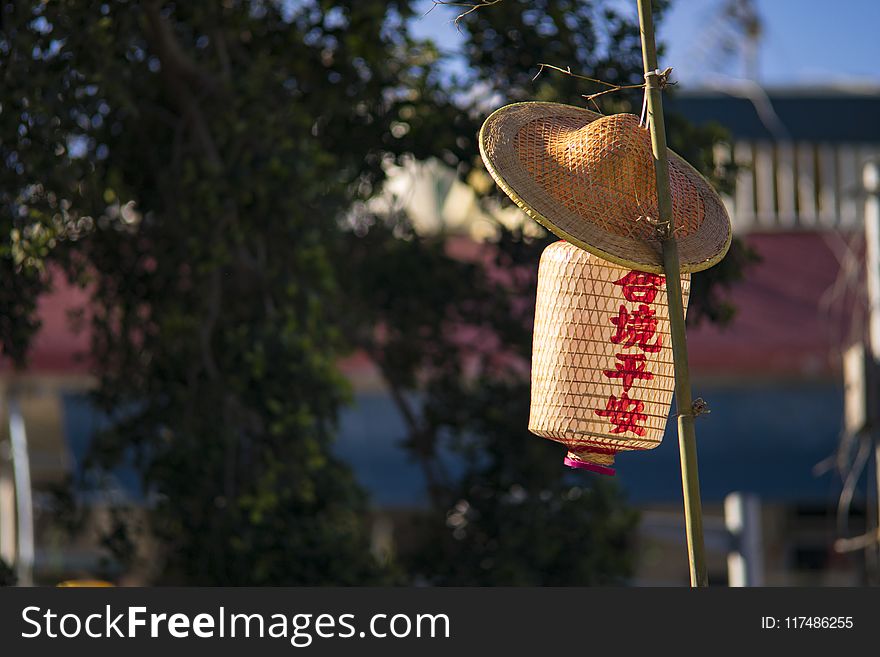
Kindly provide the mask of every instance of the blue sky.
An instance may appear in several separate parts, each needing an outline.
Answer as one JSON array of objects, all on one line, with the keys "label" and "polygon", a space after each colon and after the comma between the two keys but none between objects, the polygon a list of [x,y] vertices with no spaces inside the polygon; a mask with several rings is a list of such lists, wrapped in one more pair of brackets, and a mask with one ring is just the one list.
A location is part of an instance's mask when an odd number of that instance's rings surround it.
[{"label": "blue sky", "polygon": [[[820,85],[852,83],[880,85],[880,40],[877,35],[880,24],[880,0],[838,0],[831,2],[816,0],[757,0],[757,7],[764,23],[764,36],[759,52],[759,80],[769,86]],[[713,74],[722,73],[732,75],[741,73],[732,64],[721,70],[722,65],[705,54],[711,51],[714,41],[713,28],[723,0],[673,0],[671,8],[659,29],[659,38],[667,44],[667,52],[660,65],[676,67],[676,77],[683,86],[695,86]],[[461,39],[452,23],[455,8],[438,8],[412,25],[419,36],[430,36],[446,51],[454,51]],[[481,11],[504,11],[502,4]],[[635,15],[635,0],[630,3],[623,4],[631,4]]]},{"label": "blue sky", "polygon": [[[758,11],[763,20],[765,33],[759,53],[759,80],[768,85],[816,85],[853,82],[880,84],[880,43],[876,34],[880,26],[880,0],[757,0]],[[704,28],[718,11],[720,0],[674,0],[659,35],[667,44],[667,63],[676,67],[683,83],[695,82],[708,72],[694,54],[707,47]]]}]

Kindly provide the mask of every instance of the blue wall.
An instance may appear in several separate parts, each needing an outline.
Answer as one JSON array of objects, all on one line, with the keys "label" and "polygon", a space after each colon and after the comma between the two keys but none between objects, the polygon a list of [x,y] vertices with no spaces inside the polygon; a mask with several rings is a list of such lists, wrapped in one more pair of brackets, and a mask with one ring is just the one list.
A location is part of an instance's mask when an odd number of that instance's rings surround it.
[{"label": "blue wall", "polygon": [[359,394],[351,407],[346,408],[341,415],[339,436],[336,445],[336,452],[351,464],[360,483],[370,491],[374,504],[381,506],[413,506],[426,504],[427,498],[423,475],[419,468],[407,455],[400,443],[406,437],[406,428],[390,396],[377,394]]},{"label": "blue wall", "polygon": [[[834,473],[814,476],[814,467],[834,453],[841,430],[843,397],[842,386],[829,383],[787,383],[767,385],[701,385],[695,391],[709,402],[712,413],[697,419],[698,452],[703,498],[705,502],[720,502],[730,491],[755,492],[767,501],[821,503],[835,503],[839,488],[839,479]],[[360,395],[353,407],[344,411],[337,449],[351,462],[359,478],[380,505],[403,505],[426,501],[421,473],[399,446],[405,430],[390,399],[377,395]],[[617,458],[617,480],[632,501],[639,503],[680,501],[681,491],[677,437],[674,424],[670,421],[663,444],[653,451],[621,453]]]},{"label": "blue wall", "polygon": [[[833,503],[839,491],[839,479],[832,473],[814,477],[813,466],[833,454],[841,430],[843,395],[841,385],[787,383],[761,386],[701,385],[694,390],[709,402],[712,413],[697,419],[698,451],[703,500],[716,503],[731,491],[755,492],[767,501]],[[359,481],[371,492],[374,503],[380,506],[413,506],[426,504],[427,498],[422,473],[400,445],[406,429],[391,399],[382,394],[359,394],[353,405],[343,411],[335,451],[351,464]],[[677,437],[673,423],[669,423],[663,444],[653,451],[621,453],[617,458],[617,481],[635,503],[678,502],[681,498]],[[70,395],[64,400],[66,434],[73,456],[81,465],[93,432],[103,423],[84,396]],[[131,466],[119,468],[115,474],[119,485],[137,500],[143,497],[136,472]],[[566,472],[560,457],[560,475]]]},{"label": "blue wall", "polygon": [[[694,391],[710,404],[711,414],[696,419],[699,466],[703,501],[719,502],[731,491],[755,492],[767,501],[834,502],[839,491],[839,478],[830,473],[819,477],[813,475],[814,466],[834,453],[842,426],[843,391],[841,385],[792,383],[761,386],[697,386]],[[663,443],[652,452],[631,452],[618,455],[618,479],[632,500],[642,502],[680,500],[681,496],[678,444],[675,423],[669,422]]]}]

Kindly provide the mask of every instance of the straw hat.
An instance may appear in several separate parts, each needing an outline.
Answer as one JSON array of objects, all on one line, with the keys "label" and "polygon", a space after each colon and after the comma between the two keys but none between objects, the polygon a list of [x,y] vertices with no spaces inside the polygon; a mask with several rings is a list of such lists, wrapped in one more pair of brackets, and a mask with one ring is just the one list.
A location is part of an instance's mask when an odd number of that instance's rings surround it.
[{"label": "straw hat", "polygon": [[[480,133],[480,150],[485,165],[500,187],[531,217],[562,238],[605,259],[640,271],[662,273],[662,247],[652,221],[658,218],[656,186],[649,130],[640,127],[638,118],[629,114],[601,115],[581,108],[548,102],[522,102],[499,108],[485,122]],[[725,256],[731,241],[730,221],[721,199],[708,182],[681,157],[669,151],[669,165],[674,225],[682,272],[695,272],[713,266]]]}]

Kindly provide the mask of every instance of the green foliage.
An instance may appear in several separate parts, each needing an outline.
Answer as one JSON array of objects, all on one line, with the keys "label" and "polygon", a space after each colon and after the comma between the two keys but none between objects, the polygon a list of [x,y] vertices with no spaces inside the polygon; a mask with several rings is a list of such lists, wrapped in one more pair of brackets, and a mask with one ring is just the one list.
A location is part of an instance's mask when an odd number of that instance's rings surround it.
[{"label": "green foliage", "polygon": [[[634,13],[623,4],[603,1],[585,2],[578,0],[533,1],[529,0],[504,0],[503,6],[491,7],[470,13],[459,22],[468,37],[465,53],[476,80],[510,100],[538,99],[582,104],[581,94],[592,93],[606,87],[593,87],[573,77],[548,73],[537,80],[533,79],[541,63],[570,68],[573,73],[590,77],[614,84],[642,83],[642,65],[638,22]],[[662,15],[662,7],[658,7],[657,16]]]},{"label": "green foliage", "polygon": [[[152,531],[166,544],[165,580],[192,583],[259,584],[378,583],[385,575],[369,555],[365,497],[331,449],[336,412],[347,393],[335,365],[344,342],[326,314],[340,298],[328,252],[339,235],[336,221],[358,186],[375,183],[395,104],[385,101],[419,71],[409,60],[419,54],[400,32],[407,8],[393,4],[303,2],[286,8],[276,3],[225,2],[143,3],[121,1],[95,5],[75,2],[2,4],[3,75],[8,94],[2,113],[4,233],[14,236],[4,253],[4,267],[17,270],[24,284],[48,262],[60,264],[92,290],[92,349],[101,379],[96,401],[117,419],[101,438],[94,462],[110,466],[125,453],[135,453],[154,507]],[[3,305],[22,323],[38,290],[35,284],[4,290]],[[13,355],[21,352],[28,324],[2,334]]]},{"label": "green foliage", "polygon": [[0,558],[0,587],[7,586],[14,586],[16,582],[16,577],[14,572],[10,566]]},{"label": "green foliage", "polygon": [[[93,455],[97,468],[132,458],[142,473],[151,507],[150,530],[163,544],[160,581],[195,584],[359,584],[400,581],[369,555],[366,498],[332,448],[337,412],[349,394],[335,364],[350,349],[360,349],[375,361],[408,427],[404,446],[424,471],[432,501],[414,545],[399,561],[409,577],[442,584],[603,584],[625,579],[631,568],[627,549],[635,520],[612,485],[562,472],[560,447],[527,434],[528,364],[537,258],[546,243],[500,227],[496,242],[471,259],[453,255],[445,236],[417,236],[405,216],[374,214],[361,202],[380,188],[385,164],[405,155],[439,158],[466,176],[478,164],[476,133],[486,111],[483,98],[539,98],[574,102],[592,90],[573,78],[549,73],[531,81],[541,61],[620,84],[642,81],[637,24],[617,3],[512,0],[467,15],[463,74],[445,82],[437,48],[406,36],[412,2],[306,0],[293,3],[228,0],[167,3],[119,1],[0,2],[0,64],[7,93],[0,114],[0,231],[0,274],[16,283],[0,287],[0,336],[4,351],[23,363],[37,299],[56,267],[91,291],[92,356],[100,379],[95,401],[114,418]],[[105,542],[120,559],[131,559],[136,548],[122,518]],[[705,150],[718,135],[692,133],[687,140],[706,169]],[[609,110],[631,110],[642,98],[615,93],[604,105]],[[717,304],[711,284],[697,294],[692,309]],[[452,451],[464,466],[451,474],[444,457]],[[737,262],[719,281],[735,277]]]}]

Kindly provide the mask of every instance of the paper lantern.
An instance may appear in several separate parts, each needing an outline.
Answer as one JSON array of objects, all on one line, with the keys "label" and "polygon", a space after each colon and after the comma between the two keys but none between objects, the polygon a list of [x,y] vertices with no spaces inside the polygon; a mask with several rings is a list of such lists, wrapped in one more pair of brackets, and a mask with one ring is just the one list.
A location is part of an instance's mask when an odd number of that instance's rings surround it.
[{"label": "paper lantern", "polygon": [[[652,449],[661,443],[675,386],[665,278],[658,274],[635,271],[606,261],[562,240],[549,246],[542,255],[539,270],[532,357],[530,432],[562,443],[568,447],[565,465],[614,475],[612,466],[617,451]],[[688,301],[690,277],[686,273],[681,280],[685,309]]]}]

